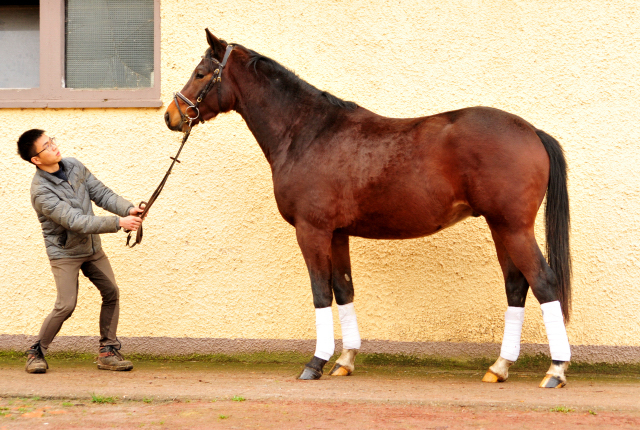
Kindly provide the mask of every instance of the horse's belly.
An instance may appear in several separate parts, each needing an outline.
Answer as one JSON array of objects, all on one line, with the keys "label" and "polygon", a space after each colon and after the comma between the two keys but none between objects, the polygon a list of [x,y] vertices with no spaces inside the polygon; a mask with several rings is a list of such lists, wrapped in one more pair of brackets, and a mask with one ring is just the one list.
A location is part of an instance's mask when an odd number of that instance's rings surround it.
[{"label": "horse's belly", "polygon": [[354,236],[373,239],[407,239],[423,237],[433,234],[462,220],[474,214],[472,209],[467,204],[458,204],[447,210],[440,213],[419,211],[407,212],[400,210],[386,213],[376,212],[364,214],[348,226],[337,230],[342,233]]}]

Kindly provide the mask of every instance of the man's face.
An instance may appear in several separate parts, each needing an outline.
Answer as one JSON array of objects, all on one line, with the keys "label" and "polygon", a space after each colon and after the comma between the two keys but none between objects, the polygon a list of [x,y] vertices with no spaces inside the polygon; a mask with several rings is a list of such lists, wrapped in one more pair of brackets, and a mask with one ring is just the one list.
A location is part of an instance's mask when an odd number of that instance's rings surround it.
[{"label": "man's face", "polygon": [[44,134],[34,143],[35,153],[39,154],[31,158],[35,165],[54,165],[62,159],[61,153],[53,139]]}]

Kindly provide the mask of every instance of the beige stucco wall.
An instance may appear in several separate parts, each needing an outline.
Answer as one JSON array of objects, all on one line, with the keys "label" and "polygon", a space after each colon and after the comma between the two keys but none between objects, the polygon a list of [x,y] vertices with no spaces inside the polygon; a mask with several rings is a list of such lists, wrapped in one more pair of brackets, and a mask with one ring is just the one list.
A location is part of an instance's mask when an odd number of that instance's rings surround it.
[{"label": "beige stucco wall", "polygon": [[[105,183],[132,201],[147,198],[160,180],[181,137],[165,128],[162,115],[173,92],[182,88],[206,47],[204,26],[227,41],[240,43],[280,62],[317,87],[390,117],[421,116],[474,105],[488,105],[516,113],[558,139],[565,149],[570,169],[574,293],[573,316],[568,332],[572,344],[640,346],[640,241],[637,230],[640,219],[639,129],[640,117],[640,6],[634,1],[382,1],[378,0],[302,2],[245,0],[226,2],[162,0],[162,97],[166,105],[160,109],[0,109],[0,138],[4,155],[0,160],[0,210],[4,233],[0,237],[0,335],[36,334],[57,297],[37,221],[28,197],[33,168],[15,156],[15,142],[22,131],[36,126],[59,138],[64,155],[79,158]],[[121,288],[120,336],[275,339],[314,339],[314,315],[308,276],[291,227],[281,219],[273,197],[269,165],[240,117],[233,112],[195,129],[160,199],[145,224],[145,241],[133,250],[124,247],[124,233],[102,236]],[[404,241],[352,240],[352,260],[359,322],[362,338],[395,341],[501,342],[506,302],[501,274],[488,228],[482,218],[472,218],[429,238]],[[77,309],[59,334],[70,336],[97,335],[99,293],[83,277]],[[538,304],[530,294],[523,336],[525,343],[547,343]],[[543,229],[540,215],[538,233],[543,245]]]}]

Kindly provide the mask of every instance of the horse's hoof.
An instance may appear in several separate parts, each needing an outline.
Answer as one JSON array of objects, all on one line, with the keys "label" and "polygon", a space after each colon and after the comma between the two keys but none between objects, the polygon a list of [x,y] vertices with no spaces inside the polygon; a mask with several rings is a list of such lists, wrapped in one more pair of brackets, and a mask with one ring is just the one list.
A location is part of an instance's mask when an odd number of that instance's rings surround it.
[{"label": "horse's hoof", "polygon": [[538,387],[543,388],[561,388],[565,386],[566,382],[555,376],[547,374]]},{"label": "horse's hoof", "polygon": [[489,370],[490,371],[487,371],[482,380],[482,382],[492,383],[503,382],[505,381],[497,375]]},{"label": "horse's hoof", "polygon": [[335,364],[329,373],[332,376],[347,376],[351,375],[352,371],[345,367],[337,363],[335,363]]},{"label": "horse's hoof", "polygon": [[347,376],[351,375],[355,368],[355,358],[358,352],[358,349],[343,349],[341,356],[336,361],[333,367],[329,373],[332,376]]},{"label": "horse's hoof", "polygon": [[558,361],[552,360],[552,363],[544,378],[538,387],[543,388],[563,388],[566,384],[566,379],[565,372],[569,365],[569,361]]},{"label": "horse's hoof", "polygon": [[496,361],[488,370],[482,380],[483,382],[494,383],[501,382],[505,382],[508,378],[508,368],[515,362],[499,357]]},{"label": "horse's hoof", "polygon": [[321,378],[322,377],[322,373],[315,369],[309,367],[305,367],[297,379],[302,380],[316,380]]}]

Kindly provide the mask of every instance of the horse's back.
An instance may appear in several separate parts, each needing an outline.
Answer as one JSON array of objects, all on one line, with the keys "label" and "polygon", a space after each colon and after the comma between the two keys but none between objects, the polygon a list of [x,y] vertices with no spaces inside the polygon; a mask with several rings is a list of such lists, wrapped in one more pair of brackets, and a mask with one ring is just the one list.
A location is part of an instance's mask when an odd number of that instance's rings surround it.
[{"label": "horse's back", "polygon": [[[520,117],[498,109],[486,107],[472,107],[419,118],[407,119],[392,119],[380,118],[380,124],[388,124],[386,131],[384,125],[377,125],[377,136],[364,136],[369,141],[376,159],[359,160],[359,164],[370,166],[377,165],[379,170],[385,173],[378,176],[383,182],[401,178],[409,188],[424,187],[427,194],[447,193],[456,202],[463,200],[476,210],[483,212],[482,198],[487,193],[498,199],[506,191],[516,193],[515,189],[531,188],[535,190],[540,202],[544,196],[548,179],[549,162],[547,153],[536,133],[536,128]],[[358,142],[361,148],[367,145]],[[369,172],[372,177],[376,176],[373,172]]]}]

